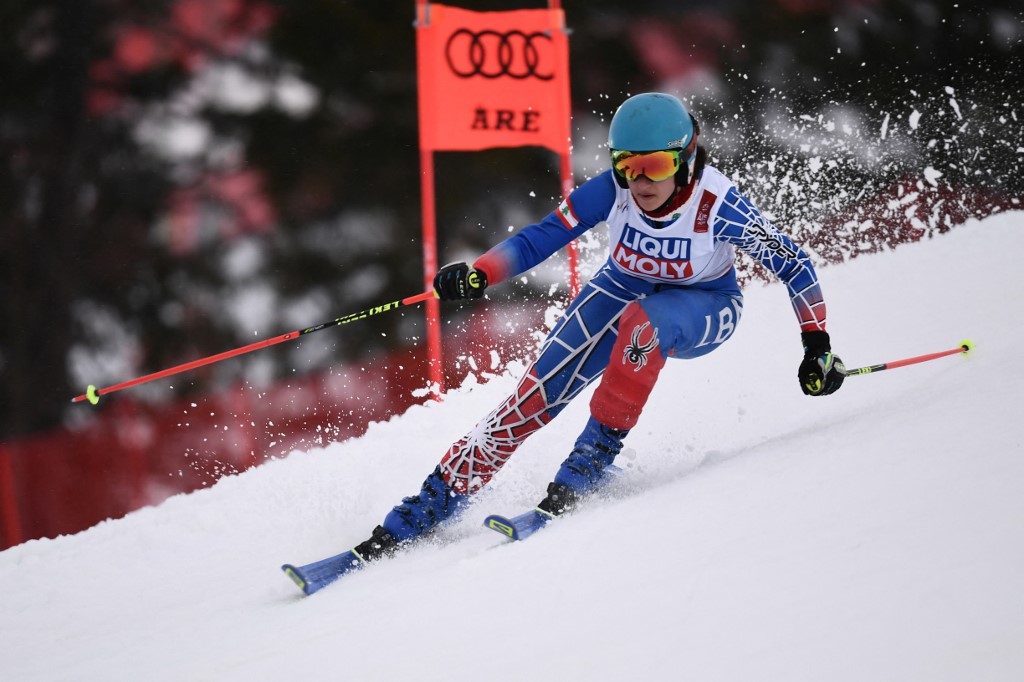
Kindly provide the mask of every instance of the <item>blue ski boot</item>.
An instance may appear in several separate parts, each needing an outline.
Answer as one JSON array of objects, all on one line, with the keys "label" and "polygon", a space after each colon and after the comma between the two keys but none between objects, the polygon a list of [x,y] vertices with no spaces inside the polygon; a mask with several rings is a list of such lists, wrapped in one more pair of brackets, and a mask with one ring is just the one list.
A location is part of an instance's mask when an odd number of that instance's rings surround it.
[{"label": "blue ski boot", "polygon": [[390,511],[383,522],[374,529],[370,538],[356,546],[353,551],[362,560],[369,561],[392,556],[402,545],[430,532],[447,520],[456,516],[470,496],[456,493],[446,485],[439,466],[425,480],[418,495],[403,498],[402,503]]},{"label": "blue ski boot", "polygon": [[611,464],[622,448],[622,440],[628,434],[628,430],[617,430],[603,425],[591,416],[569,456],[562,464],[553,481],[547,488],[547,495],[537,508],[555,517],[572,510],[580,497],[587,495],[599,487],[606,468]]},{"label": "blue ski boot", "polygon": [[424,480],[419,494],[406,498],[388,514],[383,523],[383,528],[393,535],[400,543],[413,539],[431,531],[443,522],[456,515],[466,502],[469,496],[457,493],[447,486],[439,466]]}]

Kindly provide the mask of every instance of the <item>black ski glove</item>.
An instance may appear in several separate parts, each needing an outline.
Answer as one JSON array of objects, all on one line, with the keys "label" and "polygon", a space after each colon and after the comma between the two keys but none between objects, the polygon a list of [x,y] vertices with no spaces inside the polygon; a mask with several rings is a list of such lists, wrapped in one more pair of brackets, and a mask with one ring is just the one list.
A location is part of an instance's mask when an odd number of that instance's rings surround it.
[{"label": "black ski glove", "polygon": [[831,394],[840,388],[845,378],[845,368],[840,358],[831,352],[829,335],[823,331],[813,331],[801,333],[805,354],[798,370],[798,377],[801,388],[804,394],[814,396]]},{"label": "black ski glove", "polygon": [[453,300],[474,299],[482,297],[488,283],[487,277],[484,271],[473,268],[464,262],[458,262],[443,266],[436,274],[433,281],[434,290],[440,300]]}]

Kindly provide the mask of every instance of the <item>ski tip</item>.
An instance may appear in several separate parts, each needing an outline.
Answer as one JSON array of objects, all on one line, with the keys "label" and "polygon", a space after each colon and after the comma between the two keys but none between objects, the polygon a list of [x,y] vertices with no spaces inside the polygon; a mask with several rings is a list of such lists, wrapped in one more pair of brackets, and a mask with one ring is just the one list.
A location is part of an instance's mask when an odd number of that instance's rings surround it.
[{"label": "ski tip", "polygon": [[508,518],[498,515],[489,515],[484,522],[485,527],[490,529],[514,540],[518,540],[518,534],[514,525]]},{"label": "ski tip", "polygon": [[281,568],[284,573],[289,576],[296,585],[307,595],[311,594],[310,586],[302,576],[300,571],[294,566],[289,564],[285,564]]}]

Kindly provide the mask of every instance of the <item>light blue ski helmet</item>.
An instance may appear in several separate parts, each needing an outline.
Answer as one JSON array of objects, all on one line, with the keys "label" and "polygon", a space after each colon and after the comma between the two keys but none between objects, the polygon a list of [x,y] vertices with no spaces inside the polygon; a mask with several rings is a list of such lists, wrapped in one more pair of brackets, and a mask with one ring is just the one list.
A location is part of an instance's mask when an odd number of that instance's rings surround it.
[{"label": "light blue ski helmet", "polygon": [[629,98],[623,102],[615,113],[610,124],[608,144],[611,150],[621,150],[638,152],[671,149],[684,149],[689,146],[695,135],[694,121],[690,113],[677,97],[663,93],[642,93]]}]

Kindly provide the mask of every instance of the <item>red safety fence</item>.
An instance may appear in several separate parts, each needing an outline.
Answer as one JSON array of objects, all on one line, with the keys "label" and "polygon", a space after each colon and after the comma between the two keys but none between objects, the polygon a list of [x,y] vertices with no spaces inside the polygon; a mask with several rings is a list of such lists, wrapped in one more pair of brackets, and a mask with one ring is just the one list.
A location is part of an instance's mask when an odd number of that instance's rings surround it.
[{"label": "red safety fence", "polygon": [[405,364],[410,371],[388,376],[347,368],[339,372],[304,376],[264,391],[242,387],[169,406],[147,404],[123,395],[109,398],[101,416],[80,429],[63,429],[0,447],[0,497],[2,501],[4,547],[29,539],[76,532],[96,523],[160,501],[173,494],[209,486],[222,476],[241,472],[272,457],[283,456],[295,448],[322,445],[360,434],[370,422],[400,413],[417,400],[411,395],[425,371],[425,357],[415,349],[387,358]]},{"label": "red safety fence", "polygon": [[[272,458],[283,457],[294,450],[320,447],[363,434],[370,422],[385,420],[431,398],[426,392],[429,372],[426,348],[417,345],[259,389],[240,385],[225,391],[171,404],[150,404],[133,399],[130,389],[108,397],[95,409],[100,415],[81,428],[64,428],[0,446],[0,550],[30,539],[75,533],[100,522],[161,501],[174,494],[210,486],[223,476],[236,474]],[[461,326],[459,342],[449,339],[445,372],[449,385],[458,385],[474,365],[489,372],[492,348],[522,348],[529,330],[536,328],[538,311],[529,312],[516,331],[508,329],[508,313],[483,308]]]}]

